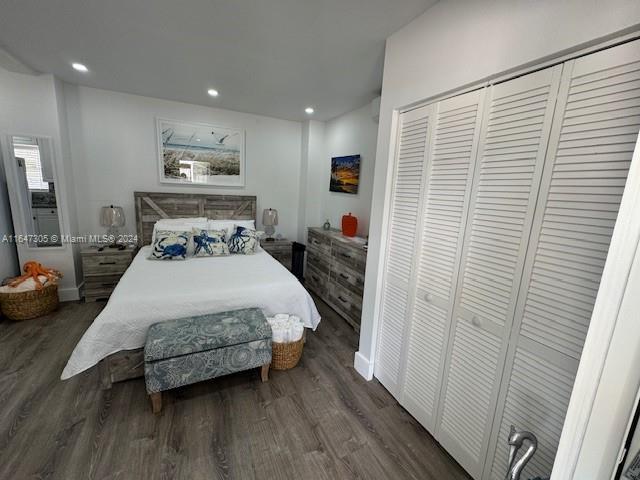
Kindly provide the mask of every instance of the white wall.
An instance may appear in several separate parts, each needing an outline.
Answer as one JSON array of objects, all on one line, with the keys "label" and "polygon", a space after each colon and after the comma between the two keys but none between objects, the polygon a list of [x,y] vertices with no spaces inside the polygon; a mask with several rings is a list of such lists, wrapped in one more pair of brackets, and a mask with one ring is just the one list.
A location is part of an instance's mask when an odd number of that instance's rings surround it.
[{"label": "white wall", "polygon": [[[306,228],[322,226],[328,218],[332,227],[340,229],[343,215],[350,212],[358,218],[358,235],[364,236],[368,235],[377,131],[377,123],[372,117],[372,106],[368,104],[362,107],[324,123],[315,121],[308,121],[303,124],[302,137],[302,174],[301,187],[305,194],[301,195],[299,227],[300,231],[299,238],[306,239]],[[329,191],[331,157],[352,155],[361,154],[361,165],[359,191],[356,195]]]},{"label": "white wall", "polygon": [[[276,232],[295,240],[298,233],[298,207],[300,191],[301,123],[188,104],[65,84],[66,113],[69,124],[79,231],[84,234],[105,232],[99,224],[99,210],[102,205],[115,204],[124,206],[126,218],[125,232],[135,233],[133,191],[161,191],[195,193],[257,195],[258,204],[258,223],[260,227],[262,208],[276,208],[279,212],[279,224]],[[156,140],[156,117],[242,128],[246,131],[246,188],[210,187],[190,187],[160,184],[159,179]]]},{"label": "white wall", "polygon": [[451,0],[438,3],[387,40],[373,192],[370,237],[359,351],[356,366],[363,375],[370,377],[375,350],[382,261],[381,248],[385,239],[390,157],[395,114],[398,109],[520,67],[533,64],[595,42],[622,30],[629,29],[640,22],[640,3],[636,0],[481,0]]},{"label": "white wall", "polygon": [[325,123],[310,120],[302,123],[301,144],[301,168],[298,219],[298,237],[302,243],[306,243],[306,232],[308,226],[317,226],[321,217],[321,207],[320,198],[322,194],[322,185],[318,179],[322,176],[322,160],[324,156],[324,145]]},{"label": "white wall", "polygon": [[[321,223],[328,219],[333,227],[341,228],[342,216],[350,212],[358,218],[358,236],[368,236],[375,158],[375,153],[378,124],[372,117],[371,104],[345,114],[326,123],[325,134],[325,150],[323,174],[321,181],[324,187],[320,201],[322,206],[321,211]],[[358,193],[354,195],[329,191],[330,171],[330,158],[337,156],[354,155],[361,154],[360,175]]]},{"label": "white wall", "polygon": [[[54,165],[58,206],[61,223],[61,233],[71,234],[73,220],[68,208],[73,199],[65,187],[68,176],[67,161],[63,145],[66,141],[63,137],[65,133],[61,128],[58,107],[61,92],[53,76],[49,75],[38,76],[15,73],[0,68],[0,134],[19,134],[52,137],[54,146]],[[73,247],[67,244],[60,247],[32,248],[23,244],[17,246],[20,263],[30,260],[37,260],[45,265],[63,271],[64,277],[60,283],[60,295],[63,300],[78,299],[76,272],[73,257]],[[7,181],[12,182],[10,172],[7,171]],[[6,264],[3,258],[2,265]],[[3,145],[6,151],[7,145]]]}]

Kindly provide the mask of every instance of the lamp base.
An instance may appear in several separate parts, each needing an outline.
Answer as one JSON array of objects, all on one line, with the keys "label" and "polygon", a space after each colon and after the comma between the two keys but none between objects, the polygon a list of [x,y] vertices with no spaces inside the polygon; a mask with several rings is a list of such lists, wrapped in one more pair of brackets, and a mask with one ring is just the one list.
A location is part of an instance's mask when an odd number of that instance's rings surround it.
[{"label": "lamp base", "polygon": [[266,242],[271,242],[276,240],[273,236],[275,233],[275,227],[272,225],[264,225],[264,230],[267,236],[265,239]]}]

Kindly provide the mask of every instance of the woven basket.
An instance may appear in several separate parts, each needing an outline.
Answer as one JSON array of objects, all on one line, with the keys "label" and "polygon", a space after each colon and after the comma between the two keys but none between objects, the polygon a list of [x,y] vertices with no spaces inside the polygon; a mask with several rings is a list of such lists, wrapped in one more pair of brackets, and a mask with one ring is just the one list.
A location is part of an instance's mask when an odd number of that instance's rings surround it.
[{"label": "woven basket", "polygon": [[304,339],[302,338],[296,342],[282,343],[272,343],[272,355],[271,368],[275,370],[287,370],[296,366],[301,358],[304,343]]},{"label": "woven basket", "polygon": [[0,308],[3,314],[8,318],[15,321],[32,319],[52,312],[57,309],[59,304],[57,284],[52,283],[39,290],[11,293],[0,293]]}]

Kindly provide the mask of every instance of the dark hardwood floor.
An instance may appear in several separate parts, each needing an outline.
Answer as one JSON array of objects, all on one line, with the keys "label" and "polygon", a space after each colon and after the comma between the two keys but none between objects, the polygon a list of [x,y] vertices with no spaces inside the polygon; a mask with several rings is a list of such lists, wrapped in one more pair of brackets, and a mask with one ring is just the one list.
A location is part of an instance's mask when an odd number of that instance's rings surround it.
[{"label": "dark hardwood floor", "polygon": [[71,480],[98,479],[204,479],[223,478],[246,479],[412,479],[421,480],[470,479],[459,467],[377,381],[365,382],[352,367],[358,336],[321,301],[316,300],[323,319],[316,333],[309,334],[301,363],[288,372],[271,372],[270,382],[261,384],[258,369],[166,392],[162,416],[153,416],[142,379],[115,384],[111,390],[100,390],[96,368],[63,382],[58,378],[73,347],[102,307],[102,303],[66,303],[52,316],[21,322],[0,321],[0,480],[41,478]]}]

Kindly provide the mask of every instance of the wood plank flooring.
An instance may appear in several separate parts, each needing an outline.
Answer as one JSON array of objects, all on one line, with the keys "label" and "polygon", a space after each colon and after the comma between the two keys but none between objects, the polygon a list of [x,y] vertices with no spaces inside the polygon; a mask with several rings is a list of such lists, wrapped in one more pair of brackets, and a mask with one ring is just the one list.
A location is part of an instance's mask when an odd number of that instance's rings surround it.
[{"label": "wood plank flooring", "polygon": [[270,372],[270,382],[261,383],[258,369],[166,392],[162,416],[153,416],[142,379],[115,384],[111,390],[101,390],[96,368],[63,382],[58,379],[72,349],[104,304],[65,303],[57,313],[34,321],[16,322],[0,321],[0,480],[41,478],[66,480],[103,479],[220,479],[410,479],[423,480],[470,479],[465,473],[377,381],[366,382],[351,368],[358,339],[352,329],[321,301],[315,299],[323,319],[316,333],[309,334],[301,363],[289,372]]}]

